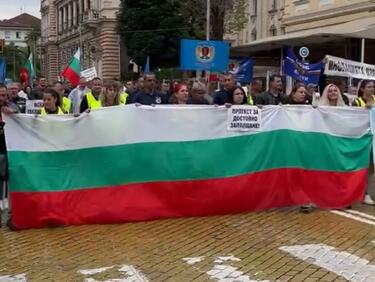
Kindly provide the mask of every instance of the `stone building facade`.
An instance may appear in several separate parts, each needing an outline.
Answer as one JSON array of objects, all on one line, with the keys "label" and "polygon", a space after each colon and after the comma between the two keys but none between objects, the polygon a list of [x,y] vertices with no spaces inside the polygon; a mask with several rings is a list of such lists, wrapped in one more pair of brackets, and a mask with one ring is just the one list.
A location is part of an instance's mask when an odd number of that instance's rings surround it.
[{"label": "stone building facade", "polygon": [[81,48],[81,70],[95,66],[98,75],[105,80],[110,79],[120,79],[120,38],[116,30],[116,14],[119,9],[120,0],[42,0],[41,4],[42,22],[41,24],[42,36],[40,44],[42,67],[42,74],[46,76],[49,82],[59,79],[59,74],[69,62],[78,48]]}]

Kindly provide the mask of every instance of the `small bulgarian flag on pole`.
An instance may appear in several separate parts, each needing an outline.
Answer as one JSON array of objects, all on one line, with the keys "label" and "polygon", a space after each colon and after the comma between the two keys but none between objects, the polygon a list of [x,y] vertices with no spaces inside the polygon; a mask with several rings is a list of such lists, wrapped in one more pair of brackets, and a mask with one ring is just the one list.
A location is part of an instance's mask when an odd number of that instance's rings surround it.
[{"label": "small bulgarian flag on pole", "polygon": [[21,69],[20,74],[22,83],[23,83],[26,85],[32,85],[32,82],[35,77],[35,72],[33,66],[33,59],[32,54],[31,52],[25,64]]},{"label": "small bulgarian flag on pole", "polygon": [[71,82],[72,86],[76,87],[79,83],[80,77],[80,50],[78,47],[78,49],[67,67],[64,70],[61,75],[67,79]]}]

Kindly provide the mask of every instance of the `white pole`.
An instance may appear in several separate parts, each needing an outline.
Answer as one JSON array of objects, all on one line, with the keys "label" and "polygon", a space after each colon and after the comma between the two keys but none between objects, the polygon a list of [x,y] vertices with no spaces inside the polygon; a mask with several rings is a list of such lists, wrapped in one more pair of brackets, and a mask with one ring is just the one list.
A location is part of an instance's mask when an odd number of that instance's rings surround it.
[{"label": "white pole", "polygon": [[361,61],[363,64],[365,57],[365,38],[362,38],[361,41]]}]

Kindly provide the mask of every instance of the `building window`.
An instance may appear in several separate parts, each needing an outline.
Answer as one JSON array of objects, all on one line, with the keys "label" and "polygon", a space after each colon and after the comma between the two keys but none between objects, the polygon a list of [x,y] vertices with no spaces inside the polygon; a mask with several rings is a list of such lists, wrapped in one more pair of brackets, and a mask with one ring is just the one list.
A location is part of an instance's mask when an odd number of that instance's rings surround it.
[{"label": "building window", "polygon": [[276,36],[277,34],[277,30],[275,26],[273,25],[272,25],[269,30],[270,36]]},{"label": "building window", "polygon": [[256,30],[253,30],[251,34],[251,39],[252,41],[256,41],[257,39],[257,34]]},{"label": "building window", "polygon": [[74,16],[73,8],[73,4],[72,4],[69,6],[71,18],[70,19],[70,27],[72,28],[74,25],[74,18],[73,14]]},{"label": "building window", "polygon": [[276,10],[277,8],[277,0],[271,0],[271,10]]},{"label": "building window", "polygon": [[5,39],[11,39],[11,35],[10,31],[5,31]]},{"label": "building window", "polygon": [[16,37],[17,39],[21,39],[21,32],[16,32]]}]

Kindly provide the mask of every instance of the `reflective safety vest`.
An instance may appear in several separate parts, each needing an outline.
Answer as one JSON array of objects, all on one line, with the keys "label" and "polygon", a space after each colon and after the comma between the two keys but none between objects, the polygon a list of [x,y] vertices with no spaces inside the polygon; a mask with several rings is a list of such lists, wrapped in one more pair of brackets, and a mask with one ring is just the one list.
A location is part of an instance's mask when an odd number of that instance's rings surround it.
[{"label": "reflective safety vest", "polygon": [[[365,107],[367,103],[366,102],[362,97],[359,97],[355,99],[355,101],[358,107]],[[374,103],[375,101],[375,96],[374,95],[372,96]]]},{"label": "reflective safety vest", "polygon": [[248,105],[254,105],[254,102],[252,96],[249,94],[247,98],[247,101]]},{"label": "reflective safety vest", "polygon": [[101,99],[97,100],[92,93],[93,92],[88,92],[86,95],[87,102],[88,104],[88,108],[90,109],[94,109],[101,108],[102,106]]},{"label": "reflective safety vest", "polygon": [[129,97],[128,93],[124,92],[123,92],[121,93],[120,94],[120,104],[125,105],[127,101],[128,95]]},{"label": "reflective safety vest", "polygon": [[62,107],[61,105],[62,110],[66,112],[66,113],[70,113],[71,107],[71,100],[69,98],[65,97],[63,97],[62,102]]},{"label": "reflective safety vest", "polygon": [[[44,107],[41,108],[41,112],[40,114],[41,116],[45,116],[48,115],[48,114]],[[59,107],[58,108],[57,115],[64,115],[64,114],[63,110]]]}]

